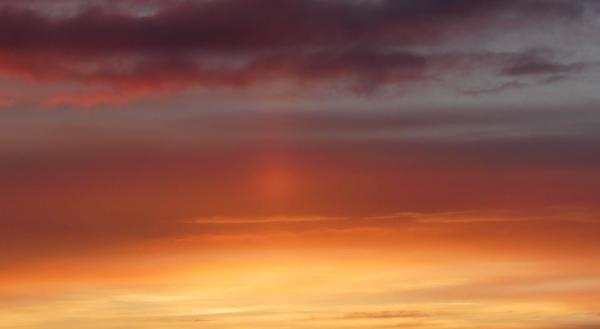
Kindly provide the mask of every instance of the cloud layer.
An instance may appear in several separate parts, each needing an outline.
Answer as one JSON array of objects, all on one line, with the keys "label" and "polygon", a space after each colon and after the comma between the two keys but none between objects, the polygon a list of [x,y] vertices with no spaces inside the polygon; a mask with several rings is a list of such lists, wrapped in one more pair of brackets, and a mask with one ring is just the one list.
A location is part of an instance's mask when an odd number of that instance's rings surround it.
[{"label": "cloud layer", "polygon": [[[458,52],[447,46],[453,42],[482,39],[491,34],[551,24],[569,24],[582,21],[596,5],[587,1],[424,1],[256,0],[222,0],[218,1],[130,3],[118,6],[109,1],[76,6],[69,2],[39,2],[0,6],[0,30],[13,32],[0,35],[0,73],[8,77],[48,83],[72,83],[104,88],[103,92],[56,96],[49,100],[48,105],[118,104],[159,91],[169,93],[192,87],[215,88],[234,88],[286,82],[307,86],[317,83],[338,84],[359,92],[370,92],[383,86],[398,88],[408,83],[440,81],[449,77],[462,79],[474,72],[489,71],[494,75],[516,78],[545,75],[569,75],[583,68],[584,62],[556,62],[550,58],[531,57],[527,48],[507,53],[478,48]],[[72,9],[59,16],[60,9],[69,4]]]},{"label": "cloud layer", "polygon": [[196,0],[0,0],[0,328],[41,329],[189,329],[203,327],[223,329],[403,328],[426,329],[597,329],[600,322],[600,204],[600,181],[598,68],[600,7],[597,0]]}]

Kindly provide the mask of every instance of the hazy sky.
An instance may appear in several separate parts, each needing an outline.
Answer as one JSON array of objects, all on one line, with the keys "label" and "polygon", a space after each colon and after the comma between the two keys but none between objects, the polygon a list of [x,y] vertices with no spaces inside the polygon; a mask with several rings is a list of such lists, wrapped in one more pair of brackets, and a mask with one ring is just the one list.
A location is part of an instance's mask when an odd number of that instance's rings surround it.
[{"label": "hazy sky", "polygon": [[249,0],[148,1],[0,0],[0,329],[353,329],[389,328],[446,329],[600,329],[600,59],[600,0]]}]

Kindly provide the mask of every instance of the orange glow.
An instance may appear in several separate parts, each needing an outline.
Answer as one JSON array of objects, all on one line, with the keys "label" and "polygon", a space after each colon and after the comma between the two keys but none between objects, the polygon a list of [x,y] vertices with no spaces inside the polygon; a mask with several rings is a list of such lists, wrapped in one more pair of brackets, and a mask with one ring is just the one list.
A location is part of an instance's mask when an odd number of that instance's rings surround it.
[{"label": "orange glow", "polygon": [[600,329],[600,60],[600,1],[584,0],[79,0],[0,1],[0,329]]},{"label": "orange glow", "polygon": [[276,202],[291,196],[297,187],[297,181],[295,176],[287,161],[285,159],[276,157],[267,159],[261,166],[258,171],[258,184],[260,185],[264,195],[270,202]]}]

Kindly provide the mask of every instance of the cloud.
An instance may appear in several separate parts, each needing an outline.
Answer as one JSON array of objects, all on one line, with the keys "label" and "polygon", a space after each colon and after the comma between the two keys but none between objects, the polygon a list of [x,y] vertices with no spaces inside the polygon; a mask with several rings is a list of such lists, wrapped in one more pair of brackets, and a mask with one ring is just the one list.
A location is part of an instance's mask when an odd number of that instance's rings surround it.
[{"label": "cloud", "polygon": [[270,217],[258,218],[239,218],[217,217],[200,218],[185,222],[196,224],[222,225],[243,224],[259,224],[282,223],[307,223],[316,222],[337,221],[344,220],[344,217],[311,216],[268,216]]},{"label": "cloud", "polygon": [[140,17],[129,13],[114,12],[100,8],[88,8],[71,17],[52,19],[30,9],[4,8],[0,13],[0,28],[19,32],[3,36],[0,40],[0,49],[81,53],[85,54],[130,52],[146,52],[153,53],[199,51],[203,52],[263,50],[268,49],[286,49],[309,46],[347,46],[353,44],[425,43],[437,40],[455,30],[465,28],[465,24],[471,21],[479,21],[495,14],[497,9],[505,6],[502,1],[491,0],[484,3],[472,0],[450,1],[429,0],[401,2],[387,0],[354,2],[345,1],[297,0],[278,1],[272,0],[222,0],[206,2],[192,2],[171,6],[166,5],[153,15]]},{"label": "cloud", "polygon": [[107,105],[115,107],[126,105],[139,98],[146,96],[148,97],[146,93],[126,93],[128,94],[109,92],[100,92],[73,93],[58,93],[51,96],[46,101],[46,106],[53,107],[68,106],[78,108],[90,108],[103,105]]},{"label": "cloud", "polygon": [[[298,243],[298,236],[317,236],[326,244],[333,236],[372,237],[363,243],[398,243],[399,239],[382,233],[402,231],[402,225],[445,228],[440,234],[450,240],[466,232],[474,232],[472,237],[495,237],[478,243],[496,244],[508,233],[517,236],[504,244],[528,245],[524,240],[539,238],[543,247],[549,244],[536,232],[547,232],[563,242],[548,246],[551,251],[571,243],[563,253],[596,251],[597,245],[590,237],[597,225],[587,219],[597,212],[598,179],[597,114],[593,107],[563,109],[558,108],[502,109],[491,108],[409,111],[219,111],[198,113],[133,111],[129,112],[4,112],[0,151],[1,211],[0,238],[3,242],[2,261],[11,262],[102,253],[155,243],[168,245],[188,236],[225,241],[256,240],[262,243]],[[537,213],[551,205],[590,207],[589,213]],[[272,182],[281,178],[285,186],[273,200]],[[489,210],[512,208],[514,213],[485,213]],[[485,139],[471,132],[486,131]],[[559,234],[551,225],[566,230]],[[405,241],[417,243],[405,234]],[[527,245],[533,252],[544,252]]]},{"label": "cloud", "polygon": [[356,312],[350,313],[344,316],[343,319],[383,319],[406,318],[421,318],[430,317],[431,315],[427,313],[417,311],[407,310],[395,310],[391,311],[365,312]]},{"label": "cloud", "polygon": [[540,329],[600,329],[600,324],[565,324],[565,325],[549,327],[539,328]]},{"label": "cloud", "polygon": [[494,94],[503,92],[507,90],[518,89],[528,86],[526,84],[520,81],[512,81],[506,82],[494,87],[479,89],[474,89],[462,91],[463,94],[472,96],[476,96],[488,94]]},{"label": "cloud", "polygon": [[585,67],[585,63],[561,63],[545,58],[533,55],[526,55],[517,59],[502,70],[502,74],[509,76],[535,76],[554,75],[552,76],[560,75],[562,76],[580,71]]},{"label": "cloud", "polygon": [[[90,2],[85,5],[71,1],[61,1],[54,4],[44,1],[28,1],[20,5],[12,3],[0,7],[0,30],[13,32],[0,35],[0,73],[18,79],[32,80],[42,83],[73,83],[101,89],[82,94],[53,95],[46,103],[51,106],[64,105],[88,107],[100,104],[120,105],[158,93],[170,94],[195,86],[207,88],[243,88],[256,84],[288,82],[309,86],[319,83],[341,83],[355,92],[370,92],[381,86],[401,86],[407,83],[441,80],[448,73],[463,77],[467,68],[458,64],[471,61],[476,53],[453,55],[446,50],[422,51],[419,47],[440,47],[469,35],[546,20],[577,20],[583,16],[588,2],[540,1],[480,1],[468,0],[452,1],[430,0],[421,1],[259,0],[220,0],[195,2],[148,2],[128,1],[124,4]],[[563,73],[575,71],[576,66],[537,61],[518,63],[504,70],[505,74],[517,76],[546,72]],[[509,24],[506,17],[512,17],[521,24]],[[483,61],[470,69],[487,65]]]}]

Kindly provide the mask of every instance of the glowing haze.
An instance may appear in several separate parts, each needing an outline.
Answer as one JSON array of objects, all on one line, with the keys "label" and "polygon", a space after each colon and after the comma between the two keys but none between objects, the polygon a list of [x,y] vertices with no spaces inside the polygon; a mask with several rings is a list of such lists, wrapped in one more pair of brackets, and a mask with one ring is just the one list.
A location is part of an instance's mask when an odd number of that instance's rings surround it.
[{"label": "glowing haze", "polygon": [[430,329],[600,329],[600,51],[600,2],[593,0],[253,0],[146,1],[0,0],[0,329],[283,329],[419,328]]}]

